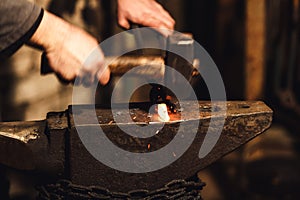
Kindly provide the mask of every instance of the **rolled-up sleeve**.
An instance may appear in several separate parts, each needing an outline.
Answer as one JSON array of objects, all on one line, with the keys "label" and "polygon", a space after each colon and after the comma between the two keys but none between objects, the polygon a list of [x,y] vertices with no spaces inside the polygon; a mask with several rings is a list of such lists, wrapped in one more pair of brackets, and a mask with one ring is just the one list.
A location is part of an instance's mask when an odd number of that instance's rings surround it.
[{"label": "rolled-up sleeve", "polygon": [[26,0],[0,0],[0,56],[8,56],[18,49],[21,46],[31,37],[39,25],[43,15],[43,11],[41,7],[37,6],[37,5]]}]

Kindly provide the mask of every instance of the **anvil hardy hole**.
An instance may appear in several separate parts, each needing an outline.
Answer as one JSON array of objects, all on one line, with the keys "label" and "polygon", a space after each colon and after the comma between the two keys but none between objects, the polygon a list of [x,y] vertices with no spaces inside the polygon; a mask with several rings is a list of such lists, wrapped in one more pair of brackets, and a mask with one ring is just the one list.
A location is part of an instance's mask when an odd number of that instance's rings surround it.
[{"label": "anvil hardy hole", "polygon": [[250,106],[246,104],[239,104],[238,107],[241,108],[245,108],[243,109],[250,108]]}]

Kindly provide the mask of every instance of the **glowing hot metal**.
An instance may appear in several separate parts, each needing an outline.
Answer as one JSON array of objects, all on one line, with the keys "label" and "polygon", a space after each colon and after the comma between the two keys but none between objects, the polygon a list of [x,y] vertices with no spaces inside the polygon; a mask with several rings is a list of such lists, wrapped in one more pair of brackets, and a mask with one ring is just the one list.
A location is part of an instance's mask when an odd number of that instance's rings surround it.
[{"label": "glowing hot metal", "polygon": [[167,105],[164,103],[160,103],[162,104],[158,104],[157,107],[158,117],[160,121],[164,122],[168,122],[170,119],[168,112]]}]

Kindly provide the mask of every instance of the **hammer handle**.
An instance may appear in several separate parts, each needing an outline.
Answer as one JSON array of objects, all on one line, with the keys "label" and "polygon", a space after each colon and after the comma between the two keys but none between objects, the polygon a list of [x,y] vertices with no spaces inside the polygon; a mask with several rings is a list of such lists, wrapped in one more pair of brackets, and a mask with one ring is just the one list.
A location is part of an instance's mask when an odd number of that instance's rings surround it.
[{"label": "hammer handle", "polygon": [[[119,57],[105,57],[105,63],[108,63],[108,65],[112,74],[118,75],[122,75],[129,71],[131,69],[135,67],[141,66],[143,67],[138,70],[134,71],[133,75],[155,76],[163,77],[164,73],[164,58],[160,56],[123,56]],[[48,60],[45,53],[43,53],[41,59],[41,74],[44,75],[49,74],[55,72],[50,68]]]}]

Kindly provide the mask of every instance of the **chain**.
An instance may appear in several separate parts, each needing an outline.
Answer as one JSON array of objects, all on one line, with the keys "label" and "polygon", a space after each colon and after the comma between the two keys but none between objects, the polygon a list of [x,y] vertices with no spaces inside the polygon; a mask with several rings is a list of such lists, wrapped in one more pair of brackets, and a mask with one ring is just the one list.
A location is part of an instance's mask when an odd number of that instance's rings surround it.
[{"label": "chain", "polygon": [[126,199],[130,200],[133,199],[154,200],[163,199],[177,199],[181,200],[190,199],[202,200],[200,193],[205,184],[199,179],[195,181],[175,180],[170,182],[163,187],[153,191],[143,190],[136,190],[126,193],[112,192],[104,188],[97,186],[85,186],[77,185],[72,183],[68,180],[61,180],[53,184],[50,184],[37,187],[39,193],[37,199],[42,200],[66,200],[70,199],[75,200],[87,200],[113,199],[117,200]]}]

